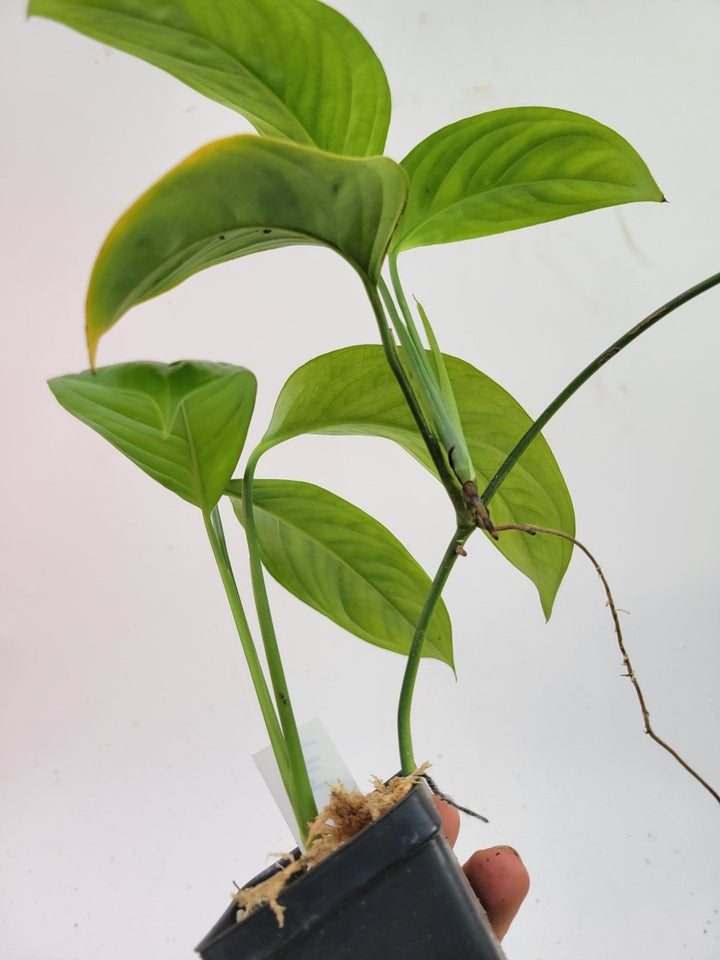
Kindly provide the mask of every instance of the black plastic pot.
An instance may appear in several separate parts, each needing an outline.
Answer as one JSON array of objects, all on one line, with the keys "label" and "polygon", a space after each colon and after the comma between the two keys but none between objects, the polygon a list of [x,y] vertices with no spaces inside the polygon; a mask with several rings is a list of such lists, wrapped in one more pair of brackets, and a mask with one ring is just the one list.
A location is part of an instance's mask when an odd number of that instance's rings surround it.
[{"label": "black plastic pot", "polygon": [[[292,881],[279,899],[286,909],[284,925],[281,929],[271,909],[264,905],[238,924],[233,904],[196,949],[205,960],[391,960],[506,960],[486,918],[440,828],[440,819],[427,787],[420,783],[385,815],[355,836],[351,841],[307,873]],[[274,866],[246,885],[251,887],[278,869]]]}]

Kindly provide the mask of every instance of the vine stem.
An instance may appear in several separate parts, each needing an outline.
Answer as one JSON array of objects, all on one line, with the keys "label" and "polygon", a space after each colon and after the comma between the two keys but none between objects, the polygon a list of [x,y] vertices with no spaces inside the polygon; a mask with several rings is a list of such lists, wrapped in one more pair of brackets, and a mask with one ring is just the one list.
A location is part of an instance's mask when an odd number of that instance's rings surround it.
[{"label": "vine stem", "polygon": [[411,725],[411,708],[416,681],[423,648],[428,628],[450,573],[458,557],[464,554],[464,544],[475,529],[474,526],[463,524],[458,526],[445,552],[429,591],[416,626],[404,673],[398,706],[397,722],[401,769],[403,775],[411,775],[418,767],[414,758]]},{"label": "vine stem", "polygon": [[506,531],[518,531],[530,535],[542,534],[558,537],[572,543],[589,559],[602,583],[612,617],[618,645],[626,671],[626,675],[633,685],[639,704],[643,720],[645,733],[656,743],[667,752],[720,803],[720,794],[670,745],[656,734],[651,724],[650,716],[643,693],[630,659],[624,640],[617,609],[607,580],[598,562],[586,546],[576,538],[562,531],[528,524],[503,524],[495,527],[495,531],[499,534]]},{"label": "vine stem", "polygon": [[503,482],[510,471],[541,430],[575,392],[602,367],[644,332],[679,307],[720,283],[720,273],[716,273],[670,300],[646,317],[613,343],[589,364],[564,388],[532,424],[503,462],[487,486],[481,497],[483,503],[487,504]]},{"label": "vine stem", "polygon": [[291,776],[286,745],[281,728],[258,656],[241,600],[230,561],[219,511],[217,506],[208,514],[203,512],[205,528],[225,591],[251,677],[254,688],[276,761],[286,790],[290,790]]},{"label": "vine stem", "polygon": [[263,448],[258,446],[247,462],[243,483],[242,507],[255,605],[278,714],[286,747],[292,790],[287,792],[304,842],[307,838],[308,826],[317,816],[317,808],[312,790],[280,653],[268,598],[260,552],[253,503],[253,486],[255,470]]}]

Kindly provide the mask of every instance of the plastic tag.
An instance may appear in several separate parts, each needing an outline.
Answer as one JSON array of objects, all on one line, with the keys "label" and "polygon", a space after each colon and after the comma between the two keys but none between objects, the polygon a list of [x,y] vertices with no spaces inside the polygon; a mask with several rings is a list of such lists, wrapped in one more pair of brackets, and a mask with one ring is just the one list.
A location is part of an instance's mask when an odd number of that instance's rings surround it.
[{"label": "plastic tag", "polygon": [[[349,791],[356,788],[355,781],[318,717],[299,727],[301,743],[309,774],[312,791],[319,810],[326,806],[330,793],[330,785],[335,785],[339,780]],[[282,814],[298,845],[302,846],[297,825],[289,802],[285,793],[282,781],[271,747],[267,747],[252,756],[256,765]]]}]

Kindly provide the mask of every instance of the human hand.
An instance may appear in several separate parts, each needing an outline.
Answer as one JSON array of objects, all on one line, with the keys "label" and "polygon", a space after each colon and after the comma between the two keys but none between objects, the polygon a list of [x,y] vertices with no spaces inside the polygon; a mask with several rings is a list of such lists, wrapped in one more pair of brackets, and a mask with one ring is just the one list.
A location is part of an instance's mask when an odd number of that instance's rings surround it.
[{"label": "human hand", "polygon": [[[518,854],[510,846],[497,846],[476,851],[462,867],[472,888],[486,912],[491,926],[498,940],[502,940],[528,892],[530,882],[528,872]],[[435,797],[435,803],[441,815],[443,830],[451,846],[456,842],[460,826],[459,812],[455,807]]]}]

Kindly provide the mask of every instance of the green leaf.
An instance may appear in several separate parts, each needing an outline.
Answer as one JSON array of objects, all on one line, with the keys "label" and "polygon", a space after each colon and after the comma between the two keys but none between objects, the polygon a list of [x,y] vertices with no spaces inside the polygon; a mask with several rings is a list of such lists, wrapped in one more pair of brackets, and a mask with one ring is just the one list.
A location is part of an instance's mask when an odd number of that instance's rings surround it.
[{"label": "green leaf", "polygon": [[122,216],[107,238],[94,267],[87,298],[87,336],[92,366],[99,339],[130,307],[164,292],[206,267],[255,252],[293,244],[326,245],[348,260],[361,275],[375,281],[406,198],[407,184],[403,170],[388,158],[350,159],[281,141],[247,135],[221,139],[197,151],[163,177]]},{"label": "green leaf", "polygon": [[[520,438],[531,425],[532,419],[511,395],[491,379],[463,361],[449,356],[446,360],[472,462],[477,470],[476,488],[482,491]],[[548,527],[575,535],[575,520],[571,498],[558,464],[543,436],[539,435],[511,471],[489,505],[494,524],[525,523]],[[572,544],[555,537],[527,537],[516,534],[502,536],[497,546],[506,558],[533,581],[538,590],[544,615],[549,620],[556,595],[572,555]]]},{"label": "green leaf", "polygon": [[101,0],[30,0],[28,14],[47,17],[158,66],[199,92],[243,114],[262,134],[285,138],[339,154],[363,156],[383,153],[390,115],[390,95],[383,68],[365,39],[342,15],[316,0]]},{"label": "green leaf", "polygon": [[150,362],[127,363],[52,379],[49,383],[50,389],[63,407],[106,439],[158,482],[208,514],[217,503],[232,475],[244,444],[255,401],[256,383],[254,375],[242,367],[194,361],[182,361],[167,365]]},{"label": "green leaf", "polygon": [[[434,468],[380,346],[365,345],[346,348],[313,359],[292,374],[281,391],[262,443],[264,449],[304,433],[369,435],[387,438],[401,445],[432,472]],[[482,490],[532,421],[519,404],[498,384],[466,362],[444,354],[445,363],[473,463],[476,469],[478,489]],[[571,500],[559,468],[544,438],[540,435],[530,446],[492,500],[491,510],[494,523],[532,523],[574,533],[574,515]],[[546,617],[550,616],[554,599],[571,556],[572,546],[559,538],[506,535],[494,546],[536,585]]]},{"label": "green leaf", "polygon": [[441,129],[416,146],[402,162],[412,182],[406,210],[393,241],[394,253],[416,247],[487,236],[549,221],[608,206],[643,200],[660,201],[664,198],[643,160],[623,138],[606,126],[579,114],[550,108],[520,107],[495,111],[468,118]]},{"label": "green leaf", "polygon": [[[415,627],[431,584],[430,579],[401,543],[380,523],[358,508],[321,487],[306,483],[282,480],[255,480],[253,484],[253,504],[262,561],[269,573],[292,594],[359,638],[388,650],[406,655],[409,651]],[[445,607],[441,602],[431,622],[424,654],[453,666],[451,624]],[[237,516],[242,521],[242,482],[233,480],[227,491],[232,498]]]}]

